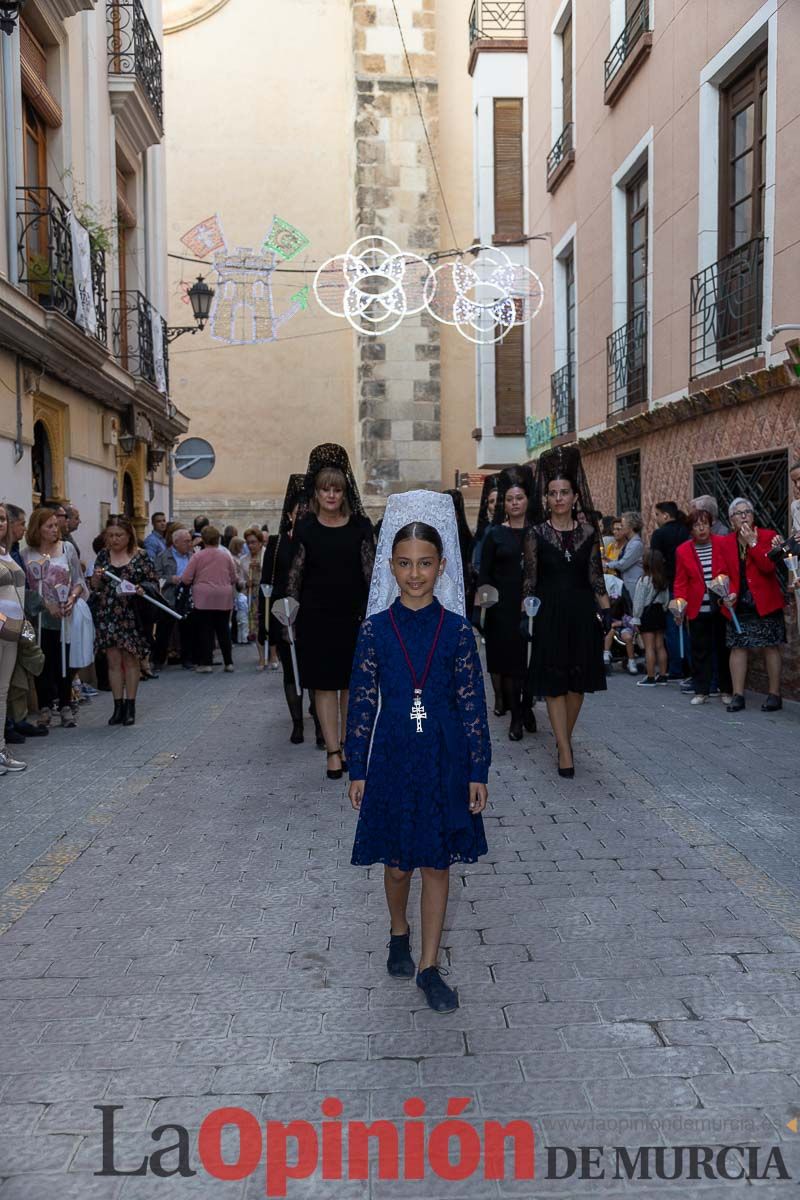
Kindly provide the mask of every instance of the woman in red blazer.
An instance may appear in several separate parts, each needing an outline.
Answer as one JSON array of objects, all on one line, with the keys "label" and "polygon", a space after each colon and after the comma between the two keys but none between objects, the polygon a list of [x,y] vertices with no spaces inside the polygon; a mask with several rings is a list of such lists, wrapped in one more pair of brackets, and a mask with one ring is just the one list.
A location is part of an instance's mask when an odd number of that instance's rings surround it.
[{"label": "woman in red blazer", "polygon": [[681,616],[675,615],[676,622],[688,621],[690,633],[694,691],[693,704],[707,704],[711,687],[714,653],[716,649],[718,677],[723,701],[727,704],[732,702],[732,686],[726,644],[726,618],[731,618],[728,609],[720,606],[717,597],[708,591],[708,585],[715,576],[722,574],[730,576],[732,593],[736,591],[737,567],[735,552],[728,537],[713,535],[711,531],[711,516],[704,510],[692,508],[686,520],[692,539],[677,547],[674,597],[686,599],[686,608]]},{"label": "woman in red blazer", "polygon": [[776,573],[776,564],[768,557],[776,531],[756,528],[752,504],[746,498],[736,498],[728,508],[733,532],[724,540],[730,543],[736,564],[731,587],[738,595],[736,610],[742,632],[729,627],[727,631],[727,644],[730,649],[730,666],[733,679],[733,696],[727,711],[739,711],[745,708],[744,690],[747,672],[749,649],[763,649],[767,669],[769,694],[761,707],[764,712],[778,711],[782,706],[780,691],[781,663],[780,645],[786,641],[784,614],[784,595]]}]

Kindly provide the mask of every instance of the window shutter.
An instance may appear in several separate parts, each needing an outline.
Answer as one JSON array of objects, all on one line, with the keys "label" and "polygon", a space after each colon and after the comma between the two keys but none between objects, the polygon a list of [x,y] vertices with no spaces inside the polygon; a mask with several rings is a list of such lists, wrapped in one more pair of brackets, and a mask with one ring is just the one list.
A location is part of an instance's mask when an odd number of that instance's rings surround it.
[{"label": "window shutter", "polygon": [[125,174],[117,168],[116,176],[117,186],[117,211],[120,224],[124,227],[134,229],[137,224],[137,217],[134,210],[127,200],[127,182]]},{"label": "window shutter", "polygon": [[62,110],[58,102],[48,88],[46,81],[46,52],[24,22],[20,21],[21,88],[24,96],[47,125],[52,128],[60,127],[63,120]]},{"label": "window shutter", "polygon": [[573,48],[573,27],[571,16],[564,27],[562,34],[562,94],[563,116],[563,128],[573,121],[572,70]]},{"label": "window shutter", "polygon": [[525,422],[524,325],[515,325],[508,332],[505,338],[495,345],[495,434],[519,434],[524,432]]},{"label": "window shutter", "polygon": [[522,141],[523,133],[523,99],[494,99],[494,193],[495,211],[494,230],[496,240],[519,240],[523,235],[524,229],[523,214],[523,197],[524,193]]}]

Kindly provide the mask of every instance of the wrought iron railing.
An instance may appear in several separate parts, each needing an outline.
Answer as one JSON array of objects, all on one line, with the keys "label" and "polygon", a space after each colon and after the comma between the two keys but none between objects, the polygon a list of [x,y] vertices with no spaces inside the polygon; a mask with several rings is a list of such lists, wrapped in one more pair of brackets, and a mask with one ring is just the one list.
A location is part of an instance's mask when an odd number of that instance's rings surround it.
[{"label": "wrought iron railing", "polygon": [[756,355],[761,342],[764,238],[758,237],[742,245],[691,279],[690,336],[690,369],[692,378],[720,368],[725,362],[738,357]]},{"label": "wrought iron railing", "polygon": [[159,389],[159,372],[153,328],[155,322],[160,323],[162,334],[162,352],[166,393],[169,393],[168,334],[166,322],[143,294],[137,291],[114,292],[113,325],[113,338],[114,354],[123,368]]},{"label": "wrought iron railing", "polygon": [[526,12],[524,0],[473,0],[469,20],[470,45],[477,40],[513,39],[524,39],[526,35]]},{"label": "wrought iron railing", "polygon": [[[22,187],[17,189],[18,204],[17,219],[18,280],[43,307],[59,312],[77,325],[80,314],[76,289],[89,282],[76,277],[69,206],[51,189],[44,187]],[[81,326],[103,344],[107,344],[107,311],[104,250],[92,243],[90,233],[90,264],[91,286],[96,318],[96,331],[89,327],[89,314],[84,304]]]},{"label": "wrought iron railing", "polygon": [[605,60],[605,86],[607,87],[616,74],[623,65],[637,43],[644,33],[650,31],[650,0],[641,0]]},{"label": "wrought iron railing", "polygon": [[562,436],[575,431],[576,423],[575,398],[575,372],[574,361],[571,357],[565,366],[551,375],[551,407],[554,435]]},{"label": "wrought iron railing", "polygon": [[648,319],[646,310],[640,310],[623,326],[607,338],[608,414],[614,415],[648,399],[647,341]]},{"label": "wrought iron railing", "polygon": [[138,79],[159,122],[163,123],[162,53],[140,0],[109,0],[107,10],[107,33],[109,73],[119,75],[133,75]]},{"label": "wrought iron railing", "polygon": [[547,175],[548,181],[564,160],[574,148],[573,134],[575,125],[570,121],[564,128],[560,136],[555,143],[547,158]]}]

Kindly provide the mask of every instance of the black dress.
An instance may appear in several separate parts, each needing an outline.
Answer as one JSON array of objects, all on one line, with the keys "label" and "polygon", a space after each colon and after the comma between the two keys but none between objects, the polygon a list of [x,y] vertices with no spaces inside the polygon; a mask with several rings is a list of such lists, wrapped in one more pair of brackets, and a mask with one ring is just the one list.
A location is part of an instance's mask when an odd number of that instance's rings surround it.
[{"label": "black dress", "polygon": [[302,687],[311,690],[335,691],[348,689],[359,626],[365,613],[374,558],[374,543],[371,523],[365,517],[351,516],[345,525],[337,527],[323,525],[315,515],[308,515],[297,524],[293,540],[294,555],[286,594],[297,600],[300,606],[296,626],[297,652]]},{"label": "black dress", "polygon": [[480,567],[479,586],[490,585],[498,589],[499,602],[487,610],[484,629],[488,669],[491,674],[522,678],[526,669],[526,644],[521,633],[523,585],[523,548],[525,529],[517,529],[506,526],[493,526],[488,531],[483,544]]},{"label": "black dress", "polygon": [[[261,578],[261,585],[271,585],[273,590],[269,602],[270,606],[287,595],[288,578],[294,552],[293,539],[287,534],[269,536],[263,558]],[[271,647],[275,647],[282,662],[284,657],[283,650],[289,655],[288,642],[282,637],[283,627],[274,615],[270,607],[270,616],[266,639]],[[267,601],[262,590],[259,588],[258,609],[258,636],[263,645],[266,620]]]},{"label": "black dress", "polygon": [[578,523],[574,531],[558,532],[548,521],[527,529],[525,544],[525,594],[539,596],[542,604],[534,621],[529,686],[534,695],[557,697],[569,692],[584,693],[606,690],[606,677],[603,660],[603,629],[597,615],[597,600],[606,594],[598,534],[588,523]]}]

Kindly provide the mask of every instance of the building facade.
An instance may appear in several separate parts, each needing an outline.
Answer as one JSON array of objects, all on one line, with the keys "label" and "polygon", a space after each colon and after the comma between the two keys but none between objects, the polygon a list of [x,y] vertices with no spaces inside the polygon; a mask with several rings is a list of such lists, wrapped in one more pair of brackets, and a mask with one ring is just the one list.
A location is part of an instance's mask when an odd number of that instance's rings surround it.
[{"label": "building facade", "polygon": [[605,513],[639,509],[650,527],[654,502],[671,498],[683,507],[697,493],[715,494],[724,519],[730,499],[743,494],[753,500],[758,524],[787,532],[790,465],[800,457],[800,390],[786,350],[794,331],[772,335],[775,326],[800,322],[796,282],[800,268],[800,246],[795,235],[800,133],[800,92],[791,55],[800,35],[800,8],[775,0],[693,0],[688,4],[661,0],[552,0],[527,6],[529,142],[528,215],[530,232],[548,232],[549,241],[533,243],[532,256],[549,298],[531,330],[532,410],[545,432],[544,444],[577,440],[583,453],[596,505]]},{"label": "building facade", "polygon": [[166,320],[165,196],[160,3],[152,0],[27,0],[12,34],[0,34],[3,72],[1,147],[4,184],[0,196],[0,472],[2,496],[27,510],[46,499],[77,506],[82,515],[81,548],[84,552],[110,512],[127,512],[142,535],[150,511],[169,508],[169,452],[188,424],[170,401]]},{"label": "building facade", "polygon": [[528,7],[531,129],[530,228],[551,233],[547,251],[537,242],[537,260],[550,300],[531,329],[534,411],[550,420],[554,439],[579,440],[601,510],[641,509],[647,521],[657,499],[675,499],[683,506],[696,493],[714,493],[723,509],[739,493],[752,496],[760,523],[787,531],[790,468],[800,449],[800,392],[785,349],[791,332],[768,337],[775,325],[800,322],[795,282],[800,265],[795,223],[800,91],[791,68],[792,48],[800,34],[800,12],[795,5],[745,0],[673,4],[652,0],[614,0],[590,5],[556,0]]},{"label": "building facade", "polygon": [[[217,459],[212,473],[202,480],[176,480],[177,505],[188,515],[204,511],[226,524],[268,519],[279,509],[289,474],[304,469],[312,445],[329,440],[346,445],[371,512],[379,516],[386,494],[414,486],[451,487],[456,473],[472,464],[475,389],[472,346],[423,314],[407,317],[386,336],[364,337],[317,305],[312,286],[317,267],[361,238],[381,236],[420,256],[473,243],[470,82],[463,70],[470,0],[398,0],[397,12],[384,0],[302,0],[266,6],[262,0],[168,0],[165,7],[170,249],[198,262],[171,261],[171,318],[181,322],[186,285],[200,270],[220,294],[211,329],[201,338],[183,340],[171,356],[176,403],[192,417],[192,433],[211,442]],[[219,246],[206,255],[195,237],[180,240],[203,221],[214,230]],[[275,217],[292,227],[292,257],[274,241]],[[213,81],[214,103],[197,104],[197,79]],[[246,275],[233,275],[247,262],[261,291],[246,295]],[[255,315],[240,324],[230,308]]]}]

